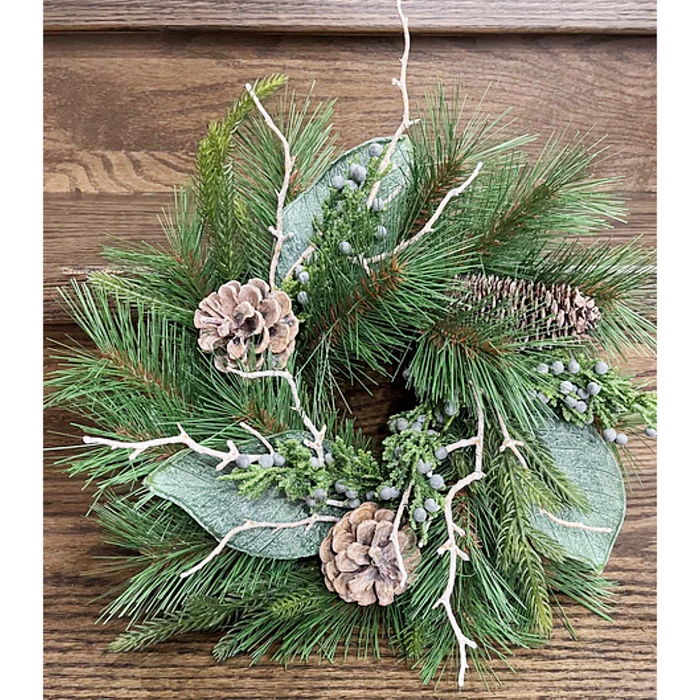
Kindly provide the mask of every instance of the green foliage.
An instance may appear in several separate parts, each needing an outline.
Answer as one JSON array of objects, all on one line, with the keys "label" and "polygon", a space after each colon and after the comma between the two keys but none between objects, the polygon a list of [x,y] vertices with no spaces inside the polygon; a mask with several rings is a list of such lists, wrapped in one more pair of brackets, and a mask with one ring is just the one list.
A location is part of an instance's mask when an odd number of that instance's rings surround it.
[{"label": "green foliage", "polygon": [[[550,366],[556,361],[562,362],[565,369],[559,376],[549,372],[539,375],[538,390],[546,398],[551,409],[564,420],[580,426],[592,424],[602,432],[605,428],[620,428],[642,432],[647,427],[655,428],[657,421],[657,401],[656,394],[648,390],[632,375],[622,373],[614,367],[610,367],[604,374],[598,374],[595,370],[596,363],[603,360],[597,356],[583,355],[570,356],[548,353],[538,358],[540,363]],[[561,385],[565,381],[584,390],[586,410],[581,412],[565,403],[568,395],[562,392]],[[581,368],[575,373],[569,372],[568,365],[573,358]],[[590,395],[586,389],[591,384],[600,386],[599,394]]]},{"label": "green foliage", "polygon": [[[332,105],[286,95],[269,111],[289,140],[295,162],[285,211],[316,184],[321,203],[310,216],[315,252],[304,264],[310,279],[284,281],[302,323],[290,369],[297,381],[301,405],[316,425],[328,425],[326,451],[333,457],[323,461],[291,434],[306,430],[285,380],[251,381],[217,372],[198,347],[191,317],[200,300],[224,281],[267,275],[273,244],[270,234],[284,173],[281,146],[244,91],[221,121],[212,122],[197,149],[193,183],[175,194],[172,210],[163,217],[166,245],[108,249],[106,256],[119,273],[98,272],[66,295],[67,305],[94,347],[59,348],[61,365],[50,379],[48,405],[66,406],[91,426],[80,430],[118,440],[137,441],[176,434],[179,424],[199,443],[216,448],[250,439],[241,420],[263,433],[286,459],[284,467],[238,469],[214,482],[257,499],[271,488],[316,508],[315,491],[330,492],[337,481],[359,494],[414,483],[406,520],[419,531],[423,555],[414,583],[388,608],[347,605],[325,588],[316,557],[288,561],[258,557],[227,548],[193,577],[179,577],[211,552],[216,542],[182,507],[139,489],[139,483],[188,452],[181,446],[156,446],[131,461],[125,451],[89,445],[67,460],[69,471],[98,486],[94,511],[109,541],[124,553],[105,562],[105,570],[126,577],[103,616],[130,618],[130,628],[111,646],[115,650],[135,650],[185,632],[217,628],[223,635],[213,651],[218,659],[249,653],[254,662],[268,655],[282,662],[343,653],[378,654],[382,635],[430,682],[456,659],[457,643],[441,607],[434,607],[448,580],[448,558],[437,553],[447,534],[442,509],[420,525],[410,515],[430,497],[443,509],[445,488],[434,489],[418,465],[430,461],[448,487],[473,469],[473,446],[437,462],[436,449],[476,434],[477,401],[485,413],[484,478],[455,497],[452,510],[469,563],[460,561],[452,599],[459,626],[478,643],[469,660],[486,679],[491,659],[506,660],[514,647],[532,647],[549,637],[562,594],[609,620],[611,584],[536,525],[536,509],[591,511],[585,493],[562,471],[534,430],[553,413],[578,426],[592,420],[597,428],[656,425],[656,398],[613,369],[602,378],[591,370],[599,352],[623,352],[631,346],[654,347],[653,307],[654,255],[634,242],[621,246],[593,238],[623,217],[622,207],[591,172],[602,149],[580,137],[549,140],[533,162],[524,150],[533,138],[515,134],[505,114],[491,120],[478,109],[466,119],[456,90],[450,99],[439,85],[399,150],[407,165],[378,174],[379,157],[367,159],[367,178],[357,189],[328,187],[332,167],[348,168],[357,151],[333,161]],[[596,300],[603,317],[590,339],[534,339],[537,324],[525,327],[513,314],[484,313],[465,295],[460,276],[492,274],[549,284],[569,283]],[[366,383],[371,372],[394,377],[402,366],[419,405],[391,419],[392,434],[380,445],[370,445],[345,416],[340,378]],[[600,383],[602,390],[581,414],[564,404],[558,386],[562,380]],[[414,240],[450,189],[462,183],[480,160],[484,169],[469,188],[448,203],[433,229]],[[379,212],[366,206],[370,187],[378,180],[402,184]],[[576,375],[539,375],[537,364],[579,357],[581,371]],[[283,75],[256,82],[255,93],[264,100],[286,83]],[[527,468],[502,443],[501,419],[521,446]]]},{"label": "green foliage", "polygon": [[[346,442],[338,435],[327,450],[328,460],[320,464],[318,457],[298,440],[286,439],[273,442],[275,448],[285,459],[285,464],[281,466],[263,467],[255,463],[245,470],[235,470],[231,474],[223,476],[220,480],[232,480],[238,483],[242,493],[252,498],[258,497],[270,489],[276,489],[286,494],[292,500],[305,499],[314,499],[314,494],[318,489],[330,494],[331,485],[340,480],[351,490],[374,488],[381,478],[378,463],[369,452]],[[314,501],[313,505],[324,505]]]}]

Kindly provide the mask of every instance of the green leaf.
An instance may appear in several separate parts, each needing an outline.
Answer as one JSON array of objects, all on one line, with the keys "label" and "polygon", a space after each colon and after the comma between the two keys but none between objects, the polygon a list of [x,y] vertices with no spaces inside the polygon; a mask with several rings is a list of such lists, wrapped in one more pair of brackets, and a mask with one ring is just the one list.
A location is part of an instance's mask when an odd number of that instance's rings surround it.
[{"label": "green leaf", "polygon": [[580,488],[588,500],[591,510],[587,513],[568,507],[552,515],[567,522],[580,523],[595,527],[610,528],[610,532],[599,532],[559,525],[538,511],[533,514],[533,525],[564,546],[570,557],[593,565],[597,572],[602,571],[607,562],[624,520],[626,504],[625,485],[619,466],[610,449],[595,430],[589,426],[581,427],[560,421],[552,423],[536,433],[550,452],[556,465],[568,479]]},{"label": "green leaf", "polygon": [[[340,174],[347,178],[350,165],[355,162],[367,167],[370,159],[368,147],[371,142],[385,145],[392,140],[388,137],[379,137],[359,145],[343,154],[304,192],[286,206],[283,213],[283,229],[286,233],[293,232],[295,235],[283,244],[277,270],[277,280],[279,284],[308,246],[313,233],[313,219],[321,213],[323,203],[328,197],[331,186],[331,181],[334,176]],[[392,158],[392,168],[383,176],[378,196],[386,200],[391,193],[406,182],[410,174],[410,164],[412,159],[413,147],[409,138],[404,136],[398,142]]]},{"label": "green leaf", "polygon": [[[298,521],[308,517],[311,512],[300,502],[293,502],[274,491],[268,491],[261,498],[252,500],[241,495],[235,482],[218,480],[221,473],[215,470],[216,460],[196,453],[188,452],[174,458],[153,472],[145,479],[145,483],[153,493],[178,505],[192,517],[209,533],[219,541],[233,528],[243,523],[247,519],[260,522],[275,522],[284,523]],[[227,545],[235,549],[251,555],[276,559],[297,559],[316,555],[323,539],[331,527],[331,523],[318,522],[307,530],[306,526],[279,530],[260,528],[242,532],[231,538]]]}]

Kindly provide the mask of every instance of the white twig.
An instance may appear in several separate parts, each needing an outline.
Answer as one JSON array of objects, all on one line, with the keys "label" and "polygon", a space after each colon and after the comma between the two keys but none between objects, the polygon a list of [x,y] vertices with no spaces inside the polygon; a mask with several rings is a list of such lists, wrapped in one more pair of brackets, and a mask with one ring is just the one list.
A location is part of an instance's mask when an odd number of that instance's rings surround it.
[{"label": "white twig", "polygon": [[240,533],[248,530],[266,528],[271,529],[275,531],[305,526],[308,531],[316,522],[336,522],[340,519],[333,516],[321,515],[314,513],[308,517],[299,521],[287,522],[260,522],[247,519],[240,525],[233,528],[222,538],[217,546],[206,558],[190,569],[180,574],[181,578],[186,578],[202,568],[222,552],[231,538]]},{"label": "white twig", "polygon": [[275,289],[275,282],[276,270],[284,241],[288,240],[291,234],[284,235],[283,230],[283,211],[295,159],[291,155],[289,143],[263,106],[250,84],[246,83],[245,87],[268,126],[278,138],[282,145],[284,153],[284,177],[282,186],[278,193],[276,217],[276,226],[268,228],[276,240],[273,254],[270,265],[269,284],[271,288]]},{"label": "white twig", "polygon": [[[131,461],[149,448],[172,444],[184,444],[197,453],[213,457],[220,460],[215,470],[219,471],[232,462],[241,454],[232,441],[227,441],[229,452],[223,452],[206,447],[193,440],[178,423],[179,435],[170,437],[153,439],[141,442],[125,442],[87,435],[83,437],[83,442],[87,444],[96,444],[108,446],[112,449],[129,449],[133,450],[129,457]],[[260,455],[250,455],[252,461],[256,460]]]},{"label": "white twig", "polygon": [[282,279],[289,279],[293,275],[294,271],[298,266],[303,264],[307,258],[311,256],[316,249],[316,247],[314,244],[310,244],[303,252],[299,257],[291,266]]},{"label": "white twig", "polygon": [[320,430],[315,425],[306,413],[302,408],[296,383],[293,376],[288,371],[282,370],[265,370],[249,372],[232,368],[228,372],[247,379],[254,379],[276,377],[284,379],[290,387],[294,403],[293,408],[301,415],[303,423],[312,434],[314,439],[313,441],[305,440],[304,444],[315,451],[320,461],[324,460],[323,442],[326,434],[327,426],[323,425]]},{"label": "white twig", "polygon": [[611,533],[613,528],[605,527],[592,526],[579,522],[565,521],[555,516],[543,508],[540,508],[540,513],[548,518],[557,524],[565,527],[579,529],[593,532],[606,533]]},{"label": "white twig", "polygon": [[433,607],[443,606],[458,643],[460,659],[460,666],[458,678],[458,684],[461,688],[464,684],[466,671],[468,667],[466,647],[477,648],[476,643],[464,634],[457,620],[452,607],[451,598],[454,588],[457,570],[457,559],[469,560],[468,554],[458,547],[456,540],[456,535],[465,536],[465,531],[454,523],[452,509],[452,502],[457,493],[482,477],[484,431],[485,427],[483,411],[478,397],[475,392],[477,407],[477,435],[471,438],[457,442],[450,446],[452,450],[475,445],[475,466],[474,471],[454,484],[450,489],[445,499],[444,514],[448,538],[445,543],[438,548],[438,554],[448,553],[450,558],[448,580],[444,591]]},{"label": "white twig", "polygon": [[408,575],[405,566],[399,542],[398,536],[401,518],[408,501],[413,485],[412,481],[404,491],[395,515],[390,540],[392,542],[400,574],[399,587],[403,588],[406,584]]},{"label": "white twig", "polygon": [[371,263],[377,263],[388,257],[397,255],[410,246],[416,243],[427,233],[433,230],[434,225],[442,214],[449,201],[455,197],[460,195],[470,186],[481,170],[483,163],[479,162],[470,176],[460,185],[450,190],[441,201],[433,214],[423,227],[413,236],[409,239],[404,240],[391,251],[385,252],[371,257],[366,260]]},{"label": "white twig", "polygon": [[518,448],[525,445],[522,441],[512,439],[507,429],[505,422],[500,413],[497,413],[499,424],[504,437],[503,441],[499,448],[499,452],[503,452],[507,449],[510,449],[514,454],[522,466],[526,469],[528,469],[527,463],[524,457]]},{"label": "white twig", "polygon": [[244,429],[258,439],[268,451],[272,454],[275,452],[274,448],[270,442],[258,431],[251,426],[244,422],[240,422],[240,427]]},{"label": "white twig", "polygon": [[[401,66],[399,79],[393,78],[391,83],[400,89],[403,101],[403,113],[401,122],[394,135],[378,168],[378,174],[382,174],[391,162],[391,158],[401,136],[415,122],[410,119],[410,107],[406,81],[407,75],[407,69],[410,50],[410,35],[407,19],[403,12],[401,0],[397,0],[396,5],[402,24],[404,39],[404,50],[400,60]],[[367,200],[367,207],[370,208],[380,188],[381,179],[374,183]]]}]

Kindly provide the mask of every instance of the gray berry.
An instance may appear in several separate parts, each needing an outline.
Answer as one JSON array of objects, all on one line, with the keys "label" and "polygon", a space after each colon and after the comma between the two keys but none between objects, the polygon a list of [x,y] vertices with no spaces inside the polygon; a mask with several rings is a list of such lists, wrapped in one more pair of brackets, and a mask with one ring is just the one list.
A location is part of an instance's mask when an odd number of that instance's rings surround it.
[{"label": "gray berry", "polygon": [[367,169],[363,166],[359,164],[352,164],[349,171],[350,178],[356,182],[356,183],[361,184],[365,181],[367,174]]},{"label": "gray berry", "polygon": [[334,462],[334,458],[332,453],[328,452],[324,455],[324,462],[328,465],[332,464]]},{"label": "gray berry", "polygon": [[413,510],[412,516],[415,522],[420,523],[426,521],[427,517],[427,513],[426,510],[420,507],[418,507]]},{"label": "gray berry", "polygon": [[549,369],[548,365],[544,363],[541,363],[537,365],[536,370],[538,373],[543,374],[548,374],[549,370]]},{"label": "gray berry", "polygon": [[394,449],[394,453],[393,453],[395,458],[399,458],[402,454],[402,448],[399,446],[398,446]]},{"label": "gray berry", "polygon": [[544,393],[540,392],[538,392],[536,396],[537,396],[542,403],[547,404],[549,403],[550,399]]},{"label": "gray berry", "polygon": [[273,462],[274,466],[280,467],[285,465],[286,461],[285,457],[276,451],[273,455]]},{"label": "gray berry", "polygon": [[393,488],[385,486],[380,489],[379,495],[382,500],[391,500],[393,497]]},{"label": "gray berry", "polygon": [[310,462],[311,466],[315,469],[319,468],[321,466],[321,462],[318,457],[314,457],[316,456],[310,458]]},{"label": "gray berry", "polygon": [[580,365],[576,360],[572,360],[568,363],[567,368],[570,373],[575,374],[579,372],[581,368],[580,369]]},{"label": "gray berry", "polygon": [[429,462],[425,462],[420,458],[416,466],[417,471],[422,474],[426,474],[432,471],[433,465]]},{"label": "gray berry", "polygon": [[376,212],[380,211],[384,208],[385,204],[384,200],[378,197],[372,201],[371,206],[372,211]]},{"label": "gray berry", "polygon": [[306,497],[304,500],[307,507],[312,508],[316,506],[316,500],[310,497]]},{"label": "gray berry", "polygon": [[606,374],[609,370],[609,367],[607,363],[601,360],[594,365],[594,370],[597,374],[602,375]]},{"label": "gray berry", "polygon": [[411,425],[411,429],[416,431],[420,431],[423,429],[423,425],[420,421],[416,421]]},{"label": "gray berry", "polygon": [[595,416],[594,415],[590,415],[586,420],[585,423],[588,425],[592,424],[594,422],[595,418]]},{"label": "gray berry", "polygon": [[354,190],[358,188],[358,184],[353,180],[349,179],[345,181],[345,187],[349,190]]},{"label": "gray berry", "polygon": [[569,381],[566,380],[561,382],[559,387],[559,391],[564,394],[568,394],[572,392],[574,389],[574,385]]},{"label": "gray berry", "polygon": [[272,467],[274,463],[274,459],[272,454],[267,453],[261,455],[258,460],[259,465],[264,468],[268,468]]},{"label": "gray berry", "polygon": [[645,435],[651,438],[655,438],[657,435],[657,431],[653,428],[649,426],[645,428]]},{"label": "gray berry", "polygon": [[338,249],[341,254],[348,255],[352,252],[352,247],[350,243],[346,241],[344,241],[339,244]]},{"label": "gray berry", "polygon": [[379,143],[375,142],[369,145],[369,153],[370,157],[377,157],[381,155],[383,151],[383,146]]},{"label": "gray berry", "polygon": [[449,401],[444,404],[444,414],[450,417],[458,414],[459,410],[458,408],[453,402]]},{"label": "gray berry", "polygon": [[556,361],[552,363],[551,368],[552,372],[555,376],[560,374],[564,372],[564,366],[562,362],[560,361]]},{"label": "gray berry", "polygon": [[342,481],[339,480],[335,482],[334,487],[335,491],[340,494],[343,494],[347,492],[348,488]]},{"label": "gray berry", "polygon": [[439,434],[436,430],[432,429],[428,429],[427,431],[427,435],[432,436],[438,436]]},{"label": "gray berry", "polygon": [[440,510],[439,504],[432,498],[427,498],[424,502],[423,506],[424,506],[425,510],[430,513],[434,513]]},{"label": "gray berry", "polygon": [[318,501],[322,501],[326,499],[327,493],[325,489],[321,488],[317,488],[313,493],[313,498]]},{"label": "gray berry", "polygon": [[334,176],[331,180],[331,186],[337,190],[342,190],[345,185],[345,177],[339,174]]},{"label": "gray berry", "polygon": [[396,427],[399,432],[401,432],[407,429],[409,425],[408,421],[404,418],[399,418],[396,422]]},{"label": "gray berry", "polygon": [[365,499],[368,501],[375,501],[376,497],[377,497],[375,492],[373,491],[367,491],[365,495]]},{"label": "gray berry", "polygon": [[237,467],[244,469],[250,466],[251,461],[248,455],[241,454],[235,459],[235,463]]},{"label": "gray berry", "polygon": [[437,448],[434,453],[435,457],[440,461],[441,461],[447,458],[448,454],[447,450],[444,446],[440,446],[442,447]]},{"label": "gray berry", "polygon": [[626,445],[629,439],[627,435],[623,433],[618,433],[615,439],[615,442],[620,445]]},{"label": "gray berry", "polygon": [[310,279],[310,276],[308,272],[304,270],[304,271],[300,272],[297,278],[300,283],[304,285],[308,283]]},{"label": "gray berry", "polygon": [[302,290],[298,293],[296,298],[299,304],[305,305],[308,303],[309,299],[307,292]]},{"label": "gray berry", "polygon": [[617,432],[612,428],[608,428],[603,431],[603,436],[606,442],[613,442],[615,441],[617,436]]},{"label": "gray berry", "polygon": [[395,487],[391,487],[391,499],[397,499],[401,494],[401,492]]},{"label": "gray berry", "polygon": [[303,266],[299,265],[297,265],[294,270],[294,275],[297,280],[299,276],[304,270]]},{"label": "gray berry", "polygon": [[567,406],[571,408],[577,407],[576,406],[578,402],[576,398],[572,395],[567,395],[564,400]]},{"label": "gray berry", "polygon": [[355,490],[348,490],[345,495],[349,499],[354,499],[358,497],[358,492]]},{"label": "gray berry", "polygon": [[444,488],[445,484],[444,479],[441,475],[437,474],[432,475],[429,480],[429,485],[433,488],[437,490]]},{"label": "gray berry", "polygon": [[353,509],[358,508],[360,505],[360,500],[356,498],[347,502],[347,507]]},{"label": "gray berry", "polygon": [[378,225],[376,229],[375,236],[376,240],[382,240],[386,238],[388,234],[386,227],[382,225]]},{"label": "gray berry", "polygon": [[585,413],[588,407],[585,401],[578,401],[575,405],[576,410],[580,413]]},{"label": "gray berry", "polygon": [[408,380],[410,376],[410,370],[407,366],[402,372],[402,376],[404,380]]},{"label": "gray berry", "polygon": [[589,398],[590,397],[590,393],[586,390],[582,388],[578,388],[577,392],[576,392],[579,397],[584,400]]},{"label": "gray berry", "polygon": [[600,385],[594,382],[589,382],[586,388],[587,392],[592,396],[596,396],[600,393],[601,389]]}]

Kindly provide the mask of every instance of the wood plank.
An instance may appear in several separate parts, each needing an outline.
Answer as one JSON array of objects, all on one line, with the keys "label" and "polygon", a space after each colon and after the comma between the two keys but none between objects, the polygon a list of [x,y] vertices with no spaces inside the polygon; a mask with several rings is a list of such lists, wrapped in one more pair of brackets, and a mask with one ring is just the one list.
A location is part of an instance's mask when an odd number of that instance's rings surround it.
[{"label": "wood plank", "polygon": [[[165,34],[50,35],[45,42],[45,191],[99,193],[167,192],[191,173],[193,151],[209,120],[219,118],[247,80],[285,70],[294,88],[304,95],[313,81],[318,99],[338,97],[334,122],[341,145],[349,147],[379,134],[393,133],[401,112],[401,98],[390,82],[402,50],[401,38],[344,37],[342,41],[332,37],[271,36],[234,33]],[[482,100],[482,111],[495,116],[510,108],[517,121],[512,130],[546,137],[553,132],[592,130],[591,140],[606,136],[612,158],[600,164],[600,176],[622,175],[626,191],[654,191],[656,187],[656,55],[654,38],[518,36],[420,37],[414,39],[408,78],[410,95],[417,99],[434,87],[439,76],[448,86],[459,80],[468,93],[467,114]]]},{"label": "wood plank", "polygon": [[[185,3],[174,0],[44,0],[44,31],[112,29],[203,29],[241,29],[264,32],[322,32],[326,33],[399,32],[400,28],[394,0],[317,0],[310,2],[291,0],[196,0]],[[656,0],[648,0],[501,0],[483,2],[476,0],[409,0],[403,5],[413,32],[615,32],[654,33],[656,29]]]},{"label": "wood plank", "polygon": [[[217,638],[211,634],[188,635],[143,652],[122,655],[107,653],[106,646],[125,626],[119,619],[104,625],[93,624],[108,599],[98,600],[121,580],[116,576],[96,573],[97,558],[114,555],[116,551],[102,542],[96,522],[84,516],[92,496],[77,479],[70,480],[52,465],[53,455],[48,455],[44,472],[45,496],[45,602],[45,665],[44,690],[46,699],[152,700],[156,698],[229,698],[233,687],[239,700],[306,698],[310,700],[367,699],[367,689],[372,687],[372,697],[381,700],[439,700],[456,696],[450,672],[438,687],[422,686],[416,673],[392,655],[385,644],[381,660],[348,658],[333,665],[312,661],[284,669],[266,659],[250,669],[248,656],[217,664],[209,654]],[[464,691],[467,697],[506,700],[545,698],[549,700],[589,700],[594,697],[636,700],[651,700],[655,697],[656,571],[656,490],[654,453],[638,444],[632,447],[639,469],[630,486],[627,517],[605,574],[619,582],[614,624],[606,623],[573,603],[564,602],[564,608],[578,634],[578,642],[570,639],[560,622],[556,624],[552,640],[540,650],[519,651],[512,661],[517,677],[500,665],[501,684],[487,694],[475,672],[468,675]],[[375,414],[396,401],[395,392],[385,384],[372,402],[356,394],[352,401],[362,429],[375,434],[379,428]],[[46,415],[47,447],[79,444],[80,437],[65,412],[54,409]],[[651,358],[634,357],[628,369],[641,374],[655,375],[655,362]],[[75,329],[65,328],[61,330],[75,335]],[[47,371],[56,365],[48,359]]]},{"label": "wood plank", "polygon": [[[59,288],[66,286],[71,279],[84,280],[88,272],[105,267],[100,254],[106,245],[146,242],[164,245],[165,239],[158,221],[158,215],[170,205],[170,194],[157,193],[148,195],[46,195],[44,206],[44,321],[51,324],[66,323],[68,317],[60,301]],[[645,246],[656,246],[656,195],[652,193],[621,193],[621,197],[627,201],[629,209],[628,224],[616,224],[611,234],[613,242],[623,243],[642,235]]]}]

